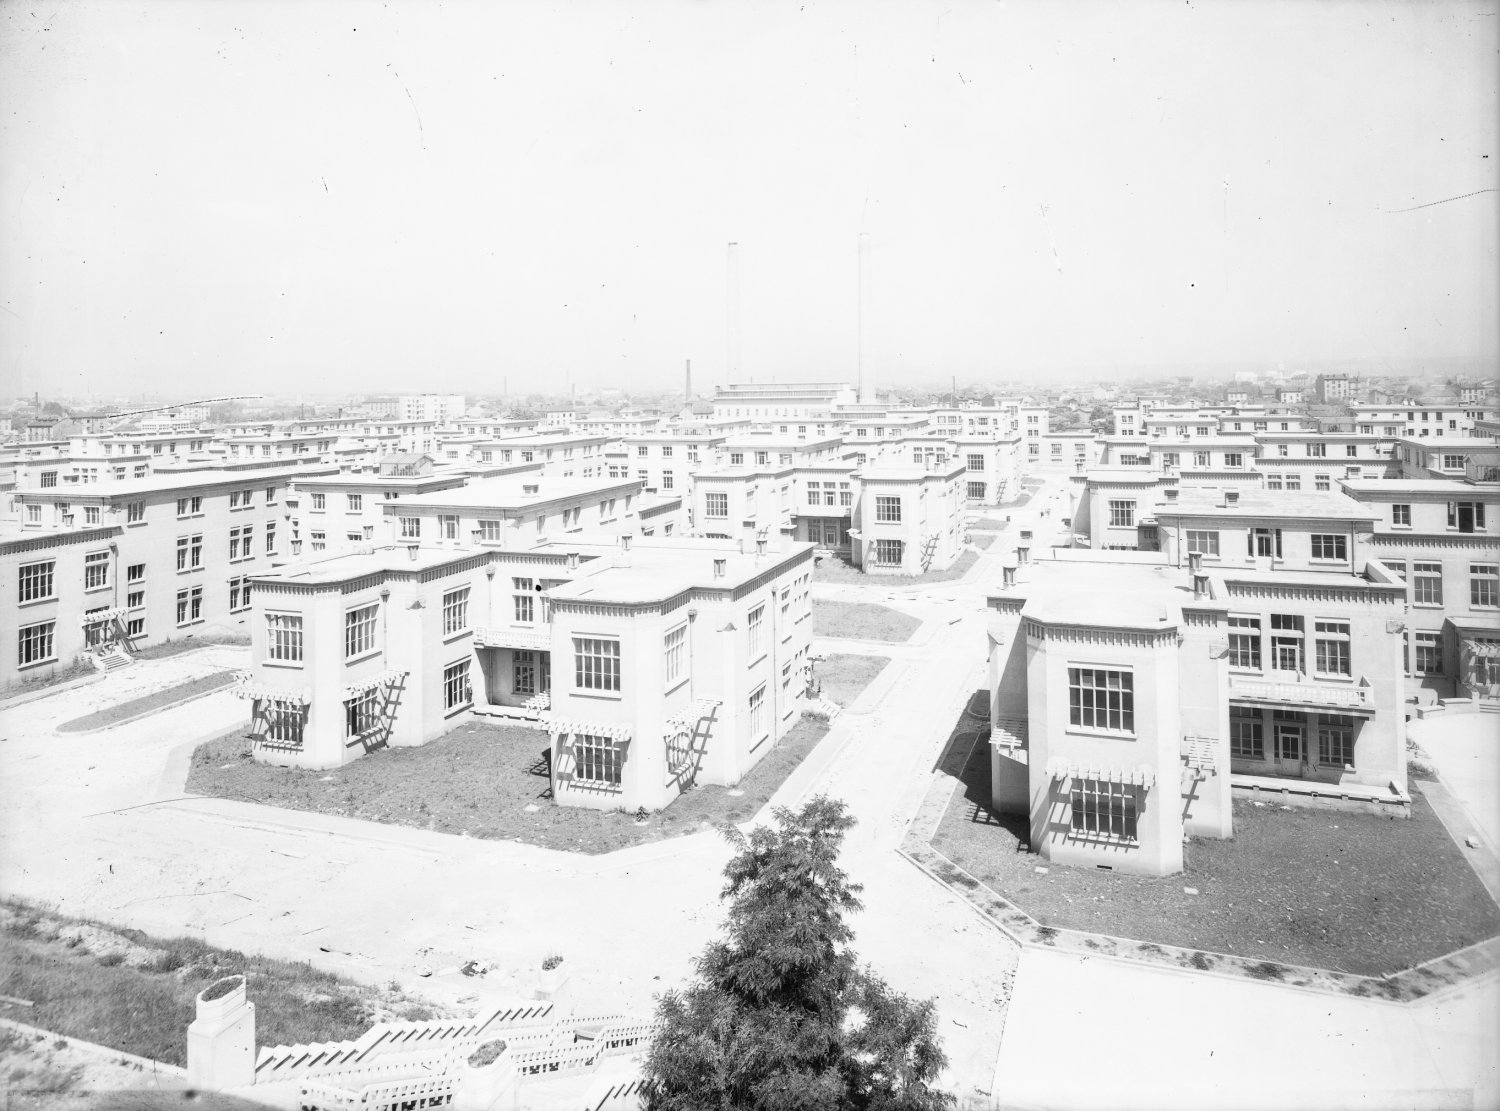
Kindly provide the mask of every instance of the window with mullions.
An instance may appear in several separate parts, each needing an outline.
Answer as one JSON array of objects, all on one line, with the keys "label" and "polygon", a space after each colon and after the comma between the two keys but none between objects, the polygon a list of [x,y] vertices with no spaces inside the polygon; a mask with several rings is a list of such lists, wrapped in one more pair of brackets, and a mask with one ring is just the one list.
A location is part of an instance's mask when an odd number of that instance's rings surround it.
[{"label": "window with mullions", "polygon": [[1500,565],[1492,564],[1470,564],[1470,607],[1483,608],[1494,608],[1500,605]]},{"label": "window with mullions", "polygon": [[705,518],[728,518],[728,493],[711,493],[705,494]]},{"label": "window with mullions", "polygon": [[1420,605],[1443,605],[1442,563],[1414,562],[1412,565],[1413,603]]},{"label": "window with mullions", "polygon": [[1428,632],[1415,632],[1413,675],[1439,674],[1443,673],[1443,655],[1441,634]]},{"label": "window with mullions", "polygon": [[1089,668],[1069,668],[1070,723],[1076,726],[1115,732],[1134,733],[1133,676],[1132,672]]},{"label": "window with mullions", "polygon": [[747,622],[748,638],[748,654],[752,661],[762,652],[765,605],[761,604],[749,612]]},{"label": "window with mullions", "polygon": [[1347,537],[1339,534],[1312,534],[1311,538],[1312,558],[1316,559],[1337,560],[1341,561],[1347,559]]},{"label": "window with mullions", "polygon": [[535,695],[537,691],[537,654],[529,650],[516,650],[513,654],[513,693],[517,695]]},{"label": "window with mullions", "polygon": [[54,585],[55,559],[41,562],[23,565],[19,568],[18,601],[24,603],[51,598],[54,593]]},{"label": "window with mullions", "polygon": [[1188,553],[1199,553],[1210,556],[1218,557],[1220,553],[1219,542],[1219,532],[1210,530],[1186,530],[1187,549]]},{"label": "window with mullions", "polygon": [[764,737],[767,733],[765,714],[765,685],[763,684],[750,694],[748,702],[749,720],[749,733],[752,745]]},{"label": "window with mullions", "polygon": [[678,682],[685,675],[687,624],[683,624],[665,633],[663,655],[665,684],[671,686]]},{"label": "window with mullions", "polygon": [[901,498],[896,496],[876,496],[876,522],[898,523],[902,520],[901,509]]},{"label": "window with mullions", "polygon": [[1137,841],[1138,798],[1136,786],[1101,780],[1073,779],[1070,793],[1072,834],[1076,837],[1131,842]]},{"label": "window with mullions", "polygon": [[574,779],[579,782],[598,785],[619,786],[621,782],[622,751],[611,738],[575,733],[573,741],[574,763]]},{"label": "window with mullions", "polygon": [[1251,708],[1230,706],[1230,748],[1232,757],[1259,760],[1263,758],[1264,746],[1263,720],[1259,711]]},{"label": "window with mullions", "polygon": [[1111,527],[1133,527],[1135,523],[1135,513],[1136,503],[1132,500],[1109,500],[1110,522]]},{"label": "window with mullions", "polygon": [[575,657],[575,686],[582,690],[620,691],[620,645],[617,639],[590,638],[574,637],[573,642]]},{"label": "window with mullions", "polygon": [[470,588],[462,587],[445,593],[443,597],[443,630],[445,636],[461,632],[468,628],[468,615]]},{"label": "window with mullions", "polygon": [[1305,663],[1304,634],[1305,628],[1302,615],[1271,614],[1271,652],[1273,669],[1292,672],[1303,672]]},{"label": "window with mullions", "polygon": [[1347,621],[1315,620],[1315,671],[1321,675],[1350,676],[1350,625]]},{"label": "window with mullions", "polygon": [[513,602],[514,622],[524,624],[531,624],[535,622],[535,600],[533,592],[536,583],[529,577],[513,577]]},{"label": "window with mullions", "polygon": [[251,599],[251,585],[248,577],[237,577],[229,580],[229,608],[232,613],[249,608]]},{"label": "window with mullions", "polygon": [[421,518],[417,517],[398,517],[399,524],[400,538],[405,539],[419,539]]},{"label": "window with mullions", "polygon": [[1228,638],[1230,666],[1258,670],[1262,668],[1261,643],[1261,622],[1259,617],[1231,615],[1228,619],[1229,634]]},{"label": "window with mullions", "polygon": [[982,454],[966,454],[966,469],[970,472],[983,472],[985,469],[985,456]]},{"label": "window with mullions", "polygon": [[55,621],[47,621],[23,627],[18,630],[18,649],[17,666],[23,667],[51,659],[54,655]]},{"label": "window with mullions", "polygon": [[464,708],[472,704],[472,688],[470,678],[470,660],[465,659],[446,666],[443,673],[445,709],[451,711]]},{"label": "window with mullions", "polygon": [[304,706],[273,702],[263,702],[259,714],[265,725],[265,732],[257,739],[264,745],[297,749],[302,748],[306,713]]},{"label": "window with mullions", "polygon": [[373,688],[344,701],[346,716],[346,738],[352,739],[361,737],[373,731],[378,727],[380,720],[378,689]]},{"label": "window with mullions", "polygon": [[363,655],[373,650],[375,646],[375,631],[378,605],[372,605],[345,612],[345,657],[351,658]]},{"label": "window with mullions", "polygon": [[285,614],[267,613],[266,617],[267,627],[266,647],[267,659],[278,662],[301,662],[303,658],[303,617],[299,614]]},{"label": "window with mullions", "polygon": [[1326,767],[1351,768],[1354,764],[1354,720],[1352,716],[1334,715],[1320,715],[1317,720],[1318,763]]},{"label": "window with mullions", "polygon": [[879,539],[875,542],[874,553],[874,562],[879,566],[902,566],[904,559],[904,542],[900,540]]}]

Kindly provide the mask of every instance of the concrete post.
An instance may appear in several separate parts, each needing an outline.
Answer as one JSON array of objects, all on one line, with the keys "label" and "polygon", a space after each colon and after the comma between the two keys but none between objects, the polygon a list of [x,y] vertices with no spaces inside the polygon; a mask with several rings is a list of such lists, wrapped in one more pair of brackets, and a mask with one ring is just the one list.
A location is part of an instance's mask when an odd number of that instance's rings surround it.
[{"label": "concrete post", "polygon": [[243,974],[221,978],[200,992],[196,1000],[196,1016],[187,1033],[188,1083],[193,1088],[215,1091],[253,1084],[256,1052],[255,1040],[254,1005],[246,998],[246,983]]},{"label": "concrete post", "polygon": [[516,1111],[519,1107],[519,1079],[512,1053],[503,1040],[483,1044],[458,1065],[452,1105],[453,1111]]}]

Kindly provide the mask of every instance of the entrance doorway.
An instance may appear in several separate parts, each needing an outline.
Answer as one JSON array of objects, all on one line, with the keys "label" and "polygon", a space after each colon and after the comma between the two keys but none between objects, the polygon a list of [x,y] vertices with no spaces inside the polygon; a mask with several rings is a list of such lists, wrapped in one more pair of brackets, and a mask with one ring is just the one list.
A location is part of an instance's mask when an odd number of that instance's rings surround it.
[{"label": "entrance doorway", "polygon": [[1280,722],[1275,725],[1274,734],[1274,753],[1278,774],[1299,777],[1303,775],[1306,751],[1305,733],[1303,725]]}]

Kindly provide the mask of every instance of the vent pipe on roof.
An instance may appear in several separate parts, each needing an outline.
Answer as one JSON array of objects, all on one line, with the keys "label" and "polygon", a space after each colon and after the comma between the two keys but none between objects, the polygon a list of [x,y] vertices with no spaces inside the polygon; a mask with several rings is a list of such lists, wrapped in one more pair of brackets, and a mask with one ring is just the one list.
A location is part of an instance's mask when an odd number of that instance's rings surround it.
[{"label": "vent pipe on roof", "polygon": [[1016,584],[1016,578],[1017,570],[1016,566],[1007,565],[1002,568],[1003,584],[1003,589],[1008,589],[1013,588]]},{"label": "vent pipe on roof", "polygon": [[727,565],[727,559],[722,557],[713,559],[713,577],[716,579],[721,579],[725,577]]},{"label": "vent pipe on roof", "polygon": [[567,552],[566,561],[566,568],[570,571],[577,571],[580,557],[578,551]]},{"label": "vent pipe on roof", "polygon": [[410,561],[414,562],[418,559],[419,549],[418,545],[410,545],[407,547],[408,557]]},{"label": "vent pipe on roof", "polygon": [[1225,506],[1231,508],[1237,507],[1239,499],[1239,490],[1225,490]]}]

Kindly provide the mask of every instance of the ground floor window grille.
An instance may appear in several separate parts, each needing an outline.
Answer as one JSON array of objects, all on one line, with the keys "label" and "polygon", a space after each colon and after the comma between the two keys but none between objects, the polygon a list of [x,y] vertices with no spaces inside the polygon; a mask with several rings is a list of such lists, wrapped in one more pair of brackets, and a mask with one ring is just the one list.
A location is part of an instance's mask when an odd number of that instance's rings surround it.
[{"label": "ground floor window grille", "polygon": [[452,711],[472,704],[472,692],[469,669],[470,660],[462,660],[446,667],[443,672],[445,708]]},{"label": "ground floor window grille", "polygon": [[517,695],[533,695],[537,693],[537,670],[535,653],[528,650],[515,650],[513,657],[513,692]]},{"label": "ground floor window grille", "polygon": [[1075,836],[1131,842],[1137,841],[1137,790],[1136,786],[1101,780],[1074,779],[1071,794],[1071,827]]},{"label": "ground floor window grille", "polygon": [[1354,720],[1351,716],[1323,715],[1318,720],[1319,763],[1324,766],[1330,766],[1339,768],[1352,767],[1354,763]]},{"label": "ground floor window grille", "polygon": [[903,562],[904,542],[899,540],[883,540],[876,540],[875,549],[875,561],[878,566],[900,566]]},{"label": "ground floor window grille", "polygon": [[361,737],[375,730],[379,722],[378,694],[376,689],[371,689],[344,702],[346,713],[346,737],[351,739]]},{"label": "ground floor window grille", "polygon": [[576,734],[573,743],[575,759],[575,779],[586,783],[619,786],[621,782],[622,752],[612,739],[584,734]]},{"label": "ground floor window grille", "polygon": [[1230,725],[1231,757],[1259,760],[1263,758],[1263,722],[1259,712],[1251,709],[1236,707],[1231,707]]},{"label": "ground floor window grille", "polygon": [[265,723],[265,731],[260,739],[263,745],[300,749],[303,743],[303,733],[306,715],[304,707],[276,702],[263,703],[261,716]]}]

